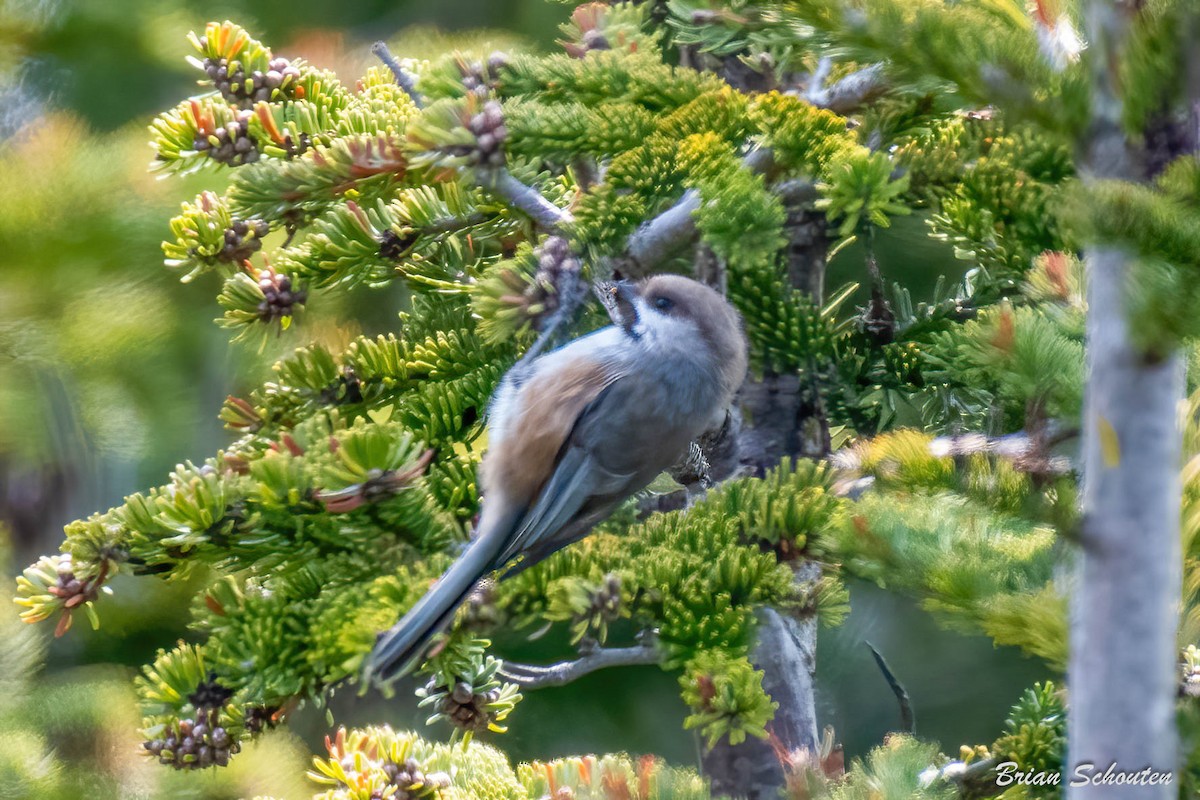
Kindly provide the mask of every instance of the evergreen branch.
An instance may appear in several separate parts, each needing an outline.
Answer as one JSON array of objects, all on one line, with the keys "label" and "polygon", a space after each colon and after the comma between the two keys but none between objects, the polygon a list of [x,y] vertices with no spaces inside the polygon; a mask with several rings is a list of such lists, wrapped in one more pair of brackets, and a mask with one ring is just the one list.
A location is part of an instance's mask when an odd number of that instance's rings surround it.
[{"label": "evergreen branch", "polygon": [[696,190],[688,190],[678,202],[652,219],[643,223],[629,239],[622,265],[623,270],[632,276],[641,276],[649,273],[655,265],[661,262],[695,236],[696,227],[693,215],[700,205],[700,193]]},{"label": "evergreen branch", "polygon": [[[623,256],[618,259],[621,269],[630,277],[640,277],[648,274],[671,254],[693,239],[697,230],[693,214],[700,208],[701,197],[697,189],[687,191],[674,205],[642,224],[634,234],[630,236]],[[768,173],[774,165],[774,159],[770,149],[758,148],[746,155],[742,163],[754,173]]]},{"label": "evergreen branch", "polygon": [[820,65],[814,75],[812,84],[803,95],[804,99],[812,105],[844,115],[853,111],[886,90],[883,65],[877,63],[856,71],[842,78],[830,86],[824,87],[823,74]]},{"label": "evergreen branch", "polygon": [[613,667],[660,664],[663,655],[655,645],[644,644],[622,648],[601,648],[594,645],[586,649],[581,648],[582,655],[579,659],[543,666],[506,662],[499,672],[522,689],[533,689],[565,685],[595,671]]},{"label": "evergreen branch", "polygon": [[397,83],[409,97],[417,108],[423,108],[425,104],[424,97],[417,91],[415,83],[412,77],[400,64],[383,41],[378,41],[371,47],[371,51],[393,74]]},{"label": "evergreen branch", "polygon": [[560,233],[563,226],[569,224],[573,219],[570,213],[557,207],[532,187],[523,183],[503,168],[487,170],[480,170],[480,185],[502,196],[514,206],[526,214],[540,227],[549,233]]},{"label": "evergreen branch", "polygon": [[910,734],[915,733],[915,719],[910,698],[904,687],[899,681],[882,655],[870,642],[864,642],[870,650],[876,663],[897,699],[900,708],[901,730]]}]

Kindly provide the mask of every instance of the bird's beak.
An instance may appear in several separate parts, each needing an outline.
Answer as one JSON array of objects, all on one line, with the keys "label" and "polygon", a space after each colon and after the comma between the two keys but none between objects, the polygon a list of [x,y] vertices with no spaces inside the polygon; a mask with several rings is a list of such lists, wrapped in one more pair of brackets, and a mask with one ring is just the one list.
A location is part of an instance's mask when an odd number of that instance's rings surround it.
[{"label": "bird's beak", "polygon": [[619,325],[624,328],[627,333],[631,333],[638,320],[637,308],[634,301],[638,296],[637,288],[631,281],[621,280],[614,283],[612,290],[613,303],[609,312],[615,324]]},{"label": "bird's beak", "polygon": [[596,286],[596,292],[614,324],[621,327],[628,333],[632,335],[633,329],[638,320],[638,316],[635,301],[638,295],[636,284],[626,280],[603,282]]}]

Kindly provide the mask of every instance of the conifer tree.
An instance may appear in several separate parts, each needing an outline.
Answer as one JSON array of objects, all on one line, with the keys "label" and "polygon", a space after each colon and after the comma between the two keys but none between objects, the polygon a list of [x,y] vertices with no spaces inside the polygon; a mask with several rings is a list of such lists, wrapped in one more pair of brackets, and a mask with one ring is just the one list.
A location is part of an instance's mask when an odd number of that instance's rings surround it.
[{"label": "conifer tree", "polygon": [[[1181,441],[1195,457],[1196,413],[1181,438],[1171,414],[1194,325],[1198,167],[1185,59],[1195,11],[1182,3],[1064,5],[996,0],[727,0],[581,4],[564,24],[561,53],[472,52],[419,63],[376,46],[382,65],[351,81],[274,52],[234,22],[212,23],[189,39],[202,90],[153,121],[154,168],[167,175],[212,169],[227,187],[184,202],[162,250],[184,280],[219,281],[220,324],[241,341],[290,336],[297,349],[275,366],[275,379],[220,409],[232,440],[204,463],[181,463],[165,483],[67,527],[62,553],[42,558],[17,581],[26,620],[52,620],[61,636],[81,611],[98,626],[109,579],[121,572],[171,579],[205,576],[190,611],[195,640],[161,652],[139,679],[148,754],[179,770],[225,765],[250,737],[356,679],[375,638],[419,598],[470,534],[489,395],[511,364],[606,322],[590,284],[666,271],[688,272],[724,291],[743,316],[753,368],[733,413],[645,496],[632,500],[588,538],[507,581],[482,584],[422,670],[421,703],[455,732],[339,731],[314,773],[329,797],[773,797],[955,797],[997,793],[996,765],[1055,771],[1066,765],[1066,708],[1078,729],[1091,727],[1098,683],[1076,640],[1067,696],[1053,684],[1030,687],[993,743],[965,745],[954,760],[902,731],[842,771],[832,731],[819,734],[812,684],[818,622],[835,625],[846,611],[845,574],[918,597],[947,623],[1022,648],[1060,670],[1067,665],[1069,581],[1060,568],[1082,540],[1085,566],[1076,596],[1088,598],[1105,556],[1087,551],[1094,538],[1128,534],[1097,529],[1094,512],[1110,499],[1154,513],[1155,529],[1122,545],[1165,570],[1146,606],[1125,598],[1159,637],[1124,673],[1130,695],[1153,705],[1143,741],[1112,756],[1154,755],[1186,793],[1200,784],[1197,629],[1196,470],[1184,469],[1184,618],[1175,639],[1177,463]],[[524,692],[633,663],[672,671],[706,750],[702,777],[649,760],[587,757],[512,767],[497,736]],[[393,333],[356,339],[339,352],[305,341],[304,310],[341,291],[366,292],[397,284],[410,300]],[[967,269],[919,303],[878,266],[892,219],[915,212]],[[552,666],[515,663],[490,647],[494,630],[568,629],[578,657]],[[1097,331],[1116,325],[1136,363],[1112,379]],[[859,286],[828,287],[828,260],[860,252]],[[1177,711],[1186,752],[1178,763],[1163,725]],[[1151,410],[1130,406],[1143,376],[1157,379]],[[1128,382],[1121,413],[1109,410],[1111,380]],[[1084,326],[1094,347],[1085,418]],[[1130,591],[1145,592],[1153,573],[1129,566]],[[1099,645],[1104,656],[1127,644],[1119,631]],[[1121,170],[1101,172],[1113,146],[1121,149]],[[1076,491],[1085,472],[1090,494],[1080,517]],[[1076,737],[1071,753],[1109,744]],[[1069,457],[1082,435],[1084,460]]]}]

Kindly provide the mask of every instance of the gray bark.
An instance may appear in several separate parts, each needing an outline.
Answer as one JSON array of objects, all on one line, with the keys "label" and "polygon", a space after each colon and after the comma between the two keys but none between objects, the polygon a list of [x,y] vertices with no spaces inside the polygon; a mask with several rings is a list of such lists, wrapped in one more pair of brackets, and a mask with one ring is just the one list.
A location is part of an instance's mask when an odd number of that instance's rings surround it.
[{"label": "gray bark", "polygon": [[[1181,588],[1180,518],[1181,492],[1179,475],[1182,442],[1177,417],[1184,390],[1182,361],[1177,353],[1155,358],[1134,346],[1127,322],[1130,254],[1098,246],[1087,253],[1089,304],[1087,329],[1089,366],[1083,430],[1085,476],[1078,581],[1073,597],[1069,683],[1068,751],[1064,777],[1068,798],[1176,798],[1178,785],[1071,785],[1077,766],[1091,764],[1101,774],[1113,763],[1120,772],[1174,772],[1179,759],[1175,720],[1177,611]],[[1112,0],[1093,0],[1087,8],[1093,83],[1093,119],[1086,145],[1086,170],[1090,177],[1138,179],[1131,148],[1120,125],[1121,109],[1115,64],[1126,34],[1128,6]]]},{"label": "gray bark", "polygon": [[824,214],[812,206],[818,195],[815,184],[808,181],[793,180],[780,185],[777,190],[787,214],[784,229],[786,241],[786,259],[789,281],[792,286],[806,292],[818,307],[824,302],[824,286],[830,240],[827,233],[827,223]]},{"label": "gray bark", "polygon": [[[818,620],[815,613],[807,613],[799,617],[786,615],[773,608],[765,608],[760,621],[759,640],[755,659],[759,668],[764,668],[764,689],[779,705],[770,730],[789,751],[804,749],[817,752],[819,743],[815,707],[815,685],[816,649]],[[795,576],[797,582],[806,583],[820,579],[820,568],[816,563],[806,561],[800,563]]]},{"label": "gray bark", "polygon": [[479,171],[479,181],[483,187],[502,196],[514,206],[530,217],[542,230],[554,234],[560,233],[563,226],[570,224],[573,219],[570,212],[559,208],[542,195],[534,188],[521,182],[502,167]]}]

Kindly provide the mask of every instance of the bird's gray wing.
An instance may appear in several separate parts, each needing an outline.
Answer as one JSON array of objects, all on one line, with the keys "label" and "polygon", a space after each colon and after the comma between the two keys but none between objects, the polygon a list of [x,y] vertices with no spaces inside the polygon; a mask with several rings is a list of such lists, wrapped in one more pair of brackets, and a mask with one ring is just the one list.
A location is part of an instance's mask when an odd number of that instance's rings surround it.
[{"label": "bird's gray wing", "polygon": [[[613,463],[611,448],[603,447],[598,436],[601,420],[613,420],[612,409],[625,401],[621,379],[616,379],[584,408],[556,458],[555,469],[531,506],[517,523],[513,534],[495,562],[497,570],[520,556],[525,558],[515,569],[524,569],[569,542],[556,543],[555,537],[595,498],[614,496],[622,497],[640,487],[632,486],[639,474],[634,464]],[[618,426],[606,432],[610,435],[621,430]]]}]

